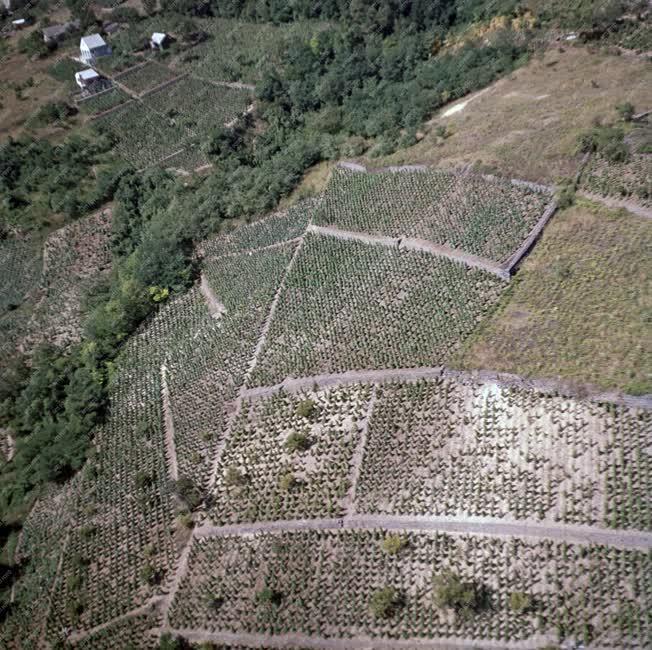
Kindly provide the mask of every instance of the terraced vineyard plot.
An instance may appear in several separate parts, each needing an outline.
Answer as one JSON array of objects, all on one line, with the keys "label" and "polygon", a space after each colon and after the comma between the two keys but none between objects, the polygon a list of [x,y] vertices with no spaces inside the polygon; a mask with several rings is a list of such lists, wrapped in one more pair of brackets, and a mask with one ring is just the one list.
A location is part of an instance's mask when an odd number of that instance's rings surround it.
[{"label": "terraced vineyard plot", "polygon": [[111,261],[109,243],[111,216],[109,212],[101,212],[95,215],[77,221],[56,231],[45,242],[43,253],[43,271],[40,290],[41,295],[27,329],[28,348],[44,341],[62,346],[79,340],[81,332],[81,303],[85,293],[101,275],[109,270]]},{"label": "terraced vineyard plot", "polygon": [[542,215],[552,197],[546,193],[515,185],[505,180],[487,180],[478,176],[465,176],[437,170],[366,173],[336,168],[325,193],[322,209],[317,212],[315,223],[323,225],[333,225],[341,229],[385,236],[419,238],[503,263],[515,252]]},{"label": "terraced vineyard plot", "polygon": [[238,227],[226,234],[222,235],[203,243],[202,247],[204,257],[209,258],[249,251],[297,238],[303,234],[315,206],[315,202],[307,200],[299,203],[289,208],[249,224]]},{"label": "terraced vineyard plot", "polygon": [[267,399],[251,403],[245,402],[233,428],[218,468],[214,507],[212,513],[213,520],[220,523],[284,519],[297,519],[340,514],[344,506],[344,499],[349,489],[354,453],[360,441],[361,428],[369,406],[371,391],[370,386],[358,386],[294,395],[279,394]]},{"label": "terraced vineyard plot", "polygon": [[108,627],[77,642],[72,642],[69,647],[81,650],[112,650],[120,649],[139,650],[156,650],[159,646],[157,637],[151,634],[150,630],[160,625],[159,616],[143,614],[125,619]]},{"label": "terraced vineyard plot", "polygon": [[114,88],[101,92],[82,101],[77,104],[79,110],[84,113],[92,115],[96,115],[127,102],[131,99],[125,92],[118,88]]},{"label": "terraced vineyard plot", "polygon": [[242,89],[220,86],[192,77],[185,77],[177,82],[147,95],[143,100],[145,107],[169,118],[193,132],[206,133],[210,129],[227,123],[242,114],[251,102],[251,91]]},{"label": "terraced vineyard plot", "polygon": [[212,466],[212,453],[222,434],[227,411],[244,379],[246,371],[272,300],[294,250],[292,244],[253,256],[245,255],[230,257],[208,265],[204,270],[206,280],[211,289],[223,304],[226,311],[219,319],[211,318],[204,298],[195,290],[184,303],[181,318],[187,323],[166,349],[165,356],[180,475],[192,477],[199,485],[207,480]]},{"label": "terraced vineyard plot", "polygon": [[183,142],[190,135],[185,128],[171,119],[166,118],[139,101],[131,101],[124,106],[98,118],[92,123],[102,130],[109,131],[117,140],[116,148],[120,156],[137,167],[143,167],[156,163],[165,157],[183,148]]},{"label": "terraced vineyard plot", "polygon": [[28,238],[10,237],[0,241],[0,316],[22,303],[28,293],[36,286],[41,269],[41,253]]},{"label": "terraced vineyard plot", "polygon": [[182,54],[176,63],[176,67],[215,81],[240,81],[254,83],[259,80],[263,65],[275,60],[280,60],[286,43],[307,41],[318,31],[326,26],[325,23],[309,22],[297,22],[279,25],[268,23],[257,24],[234,20],[215,18],[196,21],[200,29],[209,35],[208,39]]},{"label": "terraced vineyard plot", "polygon": [[324,237],[309,235],[294,267],[287,279],[257,367],[252,375],[251,386],[276,384],[289,376],[296,377],[361,369],[427,366],[437,365],[448,359],[492,309],[506,284],[494,276],[430,254],[399,250]]},{"label": "terraced vineyard plot", "polygon": [[[328,637],[365,635],[394,638],[455,637],[494,640],[501,642],[538,637],[544,644],[574,636],[597,646],[644,648],[652,630],[650,610],[651,586],[647,580],[651,559],[647,553],[600,546],[593,547],[548,541],[412,533],[403,535],[405,544],[395,555],[382,550],[383,531],[319,531],[240,538],[232,537],[201,539],[193,545],[188,572],[172,605],[171,624],[177,628],[203,627],[212,630],[281,633],[294,632]],[[434,576],[454,574],[475,596],[465,616],[449,606],[435,604]],[[396,598],[387,618],[373,616],[371,605],[373,595],[386,586],[394,589]],[[520,594],[521,608],[509,604],[513,594]],[[260,595],[265,587],[275,596],[266,602]]]},{"label": "terraced vineyard plot", "polygon": [[164,160],[160,165],[165,169],[181,170],[189,173],[209,163],[208,157],[202,151],[199,146],[188,143],[184,143],[184,149],[177,154]]},{"label": "terraced vineyard plot", "polygon": [[599,156],[593,157],[582,174],[581,188],[599,195],[621,199],[629,199],[645,207],[652,208],[652,153],[641,154],[633,153],[628,161],[621,163],[612,163]]},{"label": "terraced vineyard plot", "polygon": [[115,79],[125,86],[131,91],[136,94],[140,94],[172,79],[179,75],[167,67],[154,61],[148,61],[147,63],[133,67],[117,75]]},{"label": "terraced vineyard plot", "polygon": [[357,492],[359,512],[416,515],[479,516],[514,519],[534,519],[621,528],[652,529],[652,506],[645,495],[652,478],[652,460],[647,448],[652,435],[652,413],[618,406],[608,408],[592,403],[544,395],[532,390],[503,387],[490,383],[443,379],[416,383],[380,386],[369,430]]}]

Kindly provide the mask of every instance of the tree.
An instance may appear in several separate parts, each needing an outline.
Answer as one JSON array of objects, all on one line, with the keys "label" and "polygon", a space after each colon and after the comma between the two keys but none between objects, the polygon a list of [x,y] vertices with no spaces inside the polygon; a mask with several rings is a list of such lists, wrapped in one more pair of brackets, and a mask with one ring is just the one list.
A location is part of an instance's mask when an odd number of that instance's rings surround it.
[{"label": "tree", "polygon": [[312,419],[318,412],[318,408],[314,401],[310,399],[305,399],[300,402],[297,407],[296,412],[298,416],[308,419]]},{"label": "tree", "polygon": [[311,439],[305,434],[297,432],[292,432],[287,438],[285,442],[285,448],[292,453],[297,451],[302,452],[308,450],[311,445]]},{"label": "tree", "polygon": [[383,551],[391,555],[395,555],[403,548],[407,545],[407,540],[402,536],[398,534],[388,534],[384,539],[381,546],[382,546]]},{"label": "tree", "polygon": [[465,582],[457,575],[450,572],[444,572],[433,576],[433,594],[435,604],[440,607],[451,608],[463,615],[467,615],[479,608],[480,600],[479,595],[475,585],[469,582]]},{"label": "tree", "polygon": [[531,608],[532,604],[532,599],[527,593],[523,592],[511,592],[509,600],[510,607],[514,612],[521,613],[525,613]]},{"label": "tree", "polygon": [[232,465],[227,468],[227,469],[224,475],[224,484],[228,487],[236,487],[244,485],[246,482],[246,477],[236,466]]}]

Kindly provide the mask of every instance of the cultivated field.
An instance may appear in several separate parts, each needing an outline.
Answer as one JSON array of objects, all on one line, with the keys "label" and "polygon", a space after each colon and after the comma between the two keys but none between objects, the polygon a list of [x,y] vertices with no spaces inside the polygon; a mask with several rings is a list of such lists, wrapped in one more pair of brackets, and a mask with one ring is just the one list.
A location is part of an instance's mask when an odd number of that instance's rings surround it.
[{"label": "cultivated field", "polygon": [[174,78],[177,74],[164,65],[150,60],[143,64],[139,64],[115,76],[115,80],[118,81],[132,92],[139,95],[156,87]]},{"label": "cultivated field", "polygon": [[275,384],[290,375],[296,377],[349,370],[437,365],[448,359],[491,311],[508,283],[492,275],[428,253],[407,251],[308,234],[296,264],[287,277],[270,330],[257,366],[251,378],[251,385]]},{"label": "cultivated field", "polygon": [[465,367],[486,368],[529,376],[559,377],[579,383],[590,383],[602,388],[615,388],[639,394],[652,392],[649,370],[652,365],[648,340],[650,302],[649,279],[652,273],[649,251],[652,244],[652,222],[623,211],[614,211],[586,201],[579,201],[576,206],[555,215],[539,242],[517,275],[503,306],[487,324],[463,358]]},{"label": "cultivated field", "polygon": [[[294,632],[321,637],[387,637],[391,638],[450,637],[465,639],[472,648],[472,638],[503,642],[536,637],[542,645],[572,637],[602,647],[645,648],[651,631],[649,574],[651,558],[646,553],[601,546],[586,546],[554,542],[452,535],[405,533],[399,552],[391,553],[382,548],[386,533],[379,531],[319,531],[264,535],[251,538],[221,537],[196,540],[192,548],[189,571],[174,601],[170,617],[173,628],[278,634]],[[476,595],[467,610],[437,603],[436,580],[452,574]],[[375,594],[387,587],[393,589],[394,599],[386,617],[374,616],[371,607]]]},{"label": "cultivated field", "polygon": [[503,263],[513,254],[537,222],[552,199],[550,193],[512,184],[508,181],[499,179],[491,180],[478,176],[454,174],[434,169],[375,173],[365,173],[338,168],[334,171],[324,196],[322,208],[316,213],[315,224],[332,225],[345,230],[360,231],[375,235],[421,239]]}]

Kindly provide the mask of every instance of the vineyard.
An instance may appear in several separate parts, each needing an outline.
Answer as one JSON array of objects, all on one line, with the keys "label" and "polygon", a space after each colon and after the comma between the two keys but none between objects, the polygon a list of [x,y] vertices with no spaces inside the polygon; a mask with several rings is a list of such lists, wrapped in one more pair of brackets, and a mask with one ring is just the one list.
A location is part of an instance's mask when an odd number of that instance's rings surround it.
[{"label": "vineyard", "polygon": [[177,75],[167,67],[154,61],[149,61],[144,64],[135,66],[115,76],[115,80],[126,87],[135,94],[139,95],[160,85],[175,78]]},{"label": "vineyard", "polygon": [[28,238],[20,237],[10,237],[0,240],[0,316],[15,308],[23,302],[28,293],[36,287],[41,269],[41,253],[35,249],[34,245]]},{"label": "vineyard", "polygon": [[598,155],[593,157],[582,174],[581,187],[585,190],[603,196],[621,199],[629,199],[647,208],[652,208],[652,157],[650,153],[643,154],[632,153],[628,161],[620,163],[611,162]]},{"label": "vineyard", "polygon": [[440,364],[450,357],[494,307],[506,283],[491,275],[427,253],[404,251],[308,234],[295,266],[287,278],[259,363],[251,377],[251,385],[272,385],[290,376],[295,377],[360,369],[429,366]]},{"label": "vineyard", "polygon": [[40,286],[40,296],[27,329],[28,348],[44,340],[62,346],[78,341],[81,333],[81,303],[85,293],[110,269],[111,255],[109,247],[110,215],[107,211],[77,221],[56,231],[45,242],[43,253],[43,270]]},{"label": "vineyard", "polygon": [[318,211],[315,223],[323,225],[333,225],[341,229],[394,237],[407,237],[425,240],[504,263],[524,240],[542,215],[551,198],[548,193],[512,184],[509,180],[491,179],[436,170],[421,170],[368,173],[336,168],[324,196],[323,207]]},{"label": "vineyard", "polygon": [[202,244],[203,256],[209,259],[227,255],[250,251],[294,239],[303,235],[310,217],[314,210],[316,204],[312,201],[303,201],[287,209],[246,225],[240,226]]},{"label": "vineyard", "polygon": [[244,112],[251,101],[251,91],[217,85],[195,78],[187,76],[178,81],[146,96],[143,100],[144,106],[163,115],[192,132],[207,133],[210,129],[229,122]]},{"label": "vineyard", "polygon": [[[199,539],[193,546],[188,573],[172,605],[171,620],[173,627],[283,634],[289,631],[324,637],[370,636],[395,638],[456,637],[501,641],[524,640],[537,635],[543,643],[573,638],[604,647],[644,648],[652,631],[649,577],[651,557],[646,553],[601,546],[572,545],[558,542],[405,532],[397,550],[387,545],[384,531],[345,531],[269,534],[247,538],[225,537]],[[392,597],[387,608],[372,607],[387,588]],[[462,600],[454,586],[461,583],[467,597]],[[439,586],[442,582],[454,585],[448,589]]]},{"label": "vineyard", "polygon": [[335,516],[341,512],[349,489],[354,453],[360,441],[362,422],[368,411],[371,387],[359,385],[315,393],[311,392],[299,395],[278,394],[266,400],[244,404],[237,418],[218,467],[212,519],[220,523],[285,519],[299,519],[320,516]]},{"label": "vineyard", "polygon": [[130,98],[125,92],[115,87],[108,90],[100,92],[88,98],[78,102],[77,106],[81,112],[91,115],[95,115],[116,107],[130,100]]},{"label": "vineyard", "polygon": [[208,35],[208,39],[179,56],[174,66],[183,70],[187,70],[199,76],[216,81],[237,81],[254,83],[260,80],[262,65],[270,61],[279,60],[286,42],[307,40],[316,32],[325,27],[323,23],[297,22],[290,24],[273,25],[269,23],[256,24],[233,20],[215,18],[197,21],[201,29]]},{"label": "vineyard", "polygon": [[368,436],[357,493],[360,512],[418,515],[440,515],[542,520],[568,523],[652,530],[652,508],[645,491],[652,480],[652,459],[646,451],[652,432],[652,413],[613,405],[606,406],[543,394],[528,389],[508,387],[466,379],[442,379],[411,384],[387,384],[379,387]]}]

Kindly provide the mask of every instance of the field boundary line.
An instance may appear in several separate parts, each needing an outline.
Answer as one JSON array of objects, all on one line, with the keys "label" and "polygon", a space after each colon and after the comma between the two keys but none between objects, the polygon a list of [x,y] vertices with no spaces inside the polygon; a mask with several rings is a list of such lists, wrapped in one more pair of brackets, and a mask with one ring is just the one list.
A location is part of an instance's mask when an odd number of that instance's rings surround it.
[{"label": "field boundary line", "polygon": [[321,226],[310,224],[307,230],[312,233],[344,240],[357,241],[365,244],[380,245],[398,250],[405,250],[429,253],[440,257],[444,257],[472,268],[476,268],[497,276],[504,280],[510,280],[510,273],[497,263],[471,254],[427,241],[413,238],[395,237],[380,235],[372,235],[367,233],[344,230],[331,226]]},{"label": "field boundary line", "polygon": [[164,425],[166,448],[166,454],[169,460],[169,470],[170,478],[175,481],[178,479],[178,467],[174,431],[174,425],[167,381],[167,367],[164,362],[161,366],[161,391]]},{"label": "field boundary line", "polygon": [[227,312],[225,305],[217,298],[210,285],[203,271],[200,274],[200,281],[199,288],[200,292],[204,298],[207,308],[212,318],[218,320]]},{"label": "field boundary line", "polygon": [[303,235],[290,239],[263,246],[256,248],[240,250],[221,254],[222,255],[210,255],[203,258],[204,263],[209,262],[214,262],[229,257],[235,257],[247,254],[253,254],[285,246],[292,243],[298,243],[303,239]]},{"label": "field boundary line", "polygon": [[377,399],[378,386],[374,383],[365,416],[363,422],[359,442],[354,451],[352,459],[352,469],[350,473],[350,479],[351,485],[344,500],[345,510],[348,516],[354,515],[357,509],[356,504],[356,498],[357,486],[364,458],[366,447],[369,428]]},{"label": "field boundary line", "polygon": [[66,640],[73,642],[77,642],[82,641],[88,637],[104,630],[115,624],[142,614],[148,614],[152,612],[156,606],[164,600],[163,596],[158,595],[152,597],[142,605],[116,617],[95,626],[86,630],[73,631],[67,636]]},{"label": "field boundary line", "polygon": [[318,530],[374,530],[378,529],[417,532],[437,532],[491,536],[545,539],[582,544],[601,544],[625,548],[647,550],[652,549],[652,532],[634,530],[610,529],[580,525],[561,524],[554,522],[539,522],[528,520],[507,520],[487,517],[469,516],[402,515],[367,514],[362,513],[338,518],[323,518],[244,523],[219,526],[204,524],[195,529],[194,536],[197,540],[210,538],[284,532],[296,532]]},{"label": "field boundary line", "polygon": [[620,199],[613,197],[604,197],[598,194],[582,190],[581,190],[576,193],[581,197],[596,202],[600,203],[610,208],[617,209],[623,209],[643,218],[652,219],[652,209],[644,207],[626,199]]},{"label": "field boundary line", "polygon": [[[327,650],[393,650],[398,649],[413,650],[418,647],[427,650],[450,650],[454,648],[485,650],[536,650],[543,647],[548,639],[542,636],[534,637],[524,641],[498,641],[460,637],[416,637],[408,639],[398,639],[366,636],[340,637],[320,637],[294,633],[274,635],[255,633],[220,631],[216,632],[200,628],[181,628],[165,627],[160,631],[180,636],[193,643],[207,641],[222,644],[245,645],[252,648],[292,648],[297,647]],[[596,646],[595,650],[602,650]]]},{"label": "field boundary line", "polygon": [[148,89],[137,95],[139,99],[143,99],[154,93],[163,89],[171,85],[188,76],[187,71],[173,78],[163,82],[152,88]]},{"label": "field boundary line", "polygon": [[[132,95],[129,95],[130,99],[106,110],[96,114],[90,116],[88,120],[95,120],[106,115],[116,111],[121,108],[122,108],[137,100],[134,99]],[[113,90],[114,88],[110,89]]]},{"label": "field boundary line", "polygon": [[440,366],[434,367],[400,368],[361,370],[308,376],[296,378],[288,377],[281,382],[270,386],[249,387],[242,392],[242,398],[252,400],[265,398],[282,391],[294,393],[309,389],[316,385],[320,388],[344,386],[359,383],[415,382],[426,379],[449,378],[465,381],[493,383],[505,387],[523,388],[541,393],[555,393],[580,401],[607,402],[645,410],[652,410],[652,395],[633,396],[615,392],[590,392],[588,388],[582,389],[555,379],[529,379],[513,374],[487,370],[458,370]]}]

